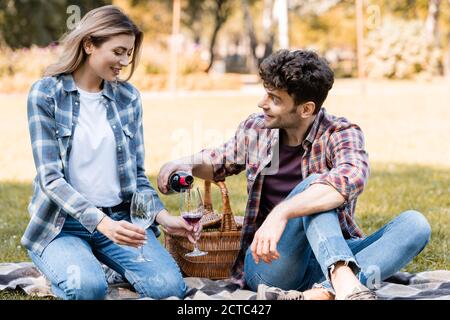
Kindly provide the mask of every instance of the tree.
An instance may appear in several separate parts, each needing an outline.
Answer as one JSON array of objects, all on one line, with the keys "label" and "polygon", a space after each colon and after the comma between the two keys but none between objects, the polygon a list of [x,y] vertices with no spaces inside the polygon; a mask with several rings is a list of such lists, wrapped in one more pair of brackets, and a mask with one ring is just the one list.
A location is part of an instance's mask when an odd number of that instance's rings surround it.
[{"label": "tree", "polygon": [[289,47],[288,20],[288,5],[287,0],[275,0],[274,8],[273,13],[276,20],[278,27],[278,33],[279,47],[283,49],[288,49]]},{"label": "tree", "polygon": [[182,21],[183,25],[192,31],[193,33],[194,42],[199,45],[202,34],[202,26],[201,19],[204,5],[204,1],[192,0],[188,0],[183,8],[182,13]]},{"label": "tree", "polygon": [[145,34],[145,39],[152,39],[152,41],[156,41],[161,40],[161,43],[165,42],[165,38],[172,33],[172,0],[113,0],[113,3],[124,9],[129,15],[137,24]]},{"label": "tree", "polygon": [[264,53],[262,59],[264,59],[273,53],[273,49],[275,40],[275,34],[273,26],[273,7],[274,3],[273,0],[264,0],[263,23],[263,29],[265,37],[263,41],[264,45]]},{"label": "tree", "polygon": [[79,0],[77,1],[69,0],[3,0],[0,3],[0,32],[6,44],[12,48],[29,47],[34,44],[40,46],[46,46],[52,42],[57,41],[67,30],[66,22],[68,17],[67,8],[71,5],[79,5],[82,15],[94,8],[107,4],[111,4],[111,0]]},{"label": "tree", "polygon": [[249,40],[251,60],[250,67],[251,71],[254,72],[259,64],[257,55],[256,51],[258,43],[257,40],[254,28],[254,25],[252,16],[250,12],[250,8],[248,0],[243,0],[242,3],[244,15],[244,21],[247,34]]},{"label": "tree", "polygon": [[[288,32],[288,11],[294,12],[301,16],[316,16],[339,4],[343,0],[264,0],[262,12],[262,27],[263,31],[259,42],[254,31],[254,20],[251,14],[250,7],[256,5],[257,1],[242,0],[242,6],[247,34],[250,40],[250,51],[253,56],[253,60],[259,65],[261,61],[273,53],[275,44],[277,41],[280,48],[289,48]],[[260,43],[264,47],[262,57],[257,57],[256,49]],[[277,35],[277,26],[278,28],[278,38]]]},{"label": "tree", "polygon": [[440,10],[441,0],[429,0],[428,14],[427,17],[425,25],[427,35],[427,39],[429,43],[435,46],[440,46],[439,34],[438,25]]},{"label": "tree", "polygon": [[214,13],[214,26],[209,46],[210,60],[205,72],[209,72],[214,62],[215,56],[215,46],[218,34],[221,28],[231,14],[232,12],[232,4],[233,0],[214,0],[211,8]]},{"label": "tree", "polygon": [[[450,31],[448,31],[447,36],[447,66],[445,70],[445,75],[449,77],[450,77]],[[447,21],[450,25],[450,15],[448,18],[447,16],[448,21]],[[448,4],[450,7],[450,0],[448,0]]]}]

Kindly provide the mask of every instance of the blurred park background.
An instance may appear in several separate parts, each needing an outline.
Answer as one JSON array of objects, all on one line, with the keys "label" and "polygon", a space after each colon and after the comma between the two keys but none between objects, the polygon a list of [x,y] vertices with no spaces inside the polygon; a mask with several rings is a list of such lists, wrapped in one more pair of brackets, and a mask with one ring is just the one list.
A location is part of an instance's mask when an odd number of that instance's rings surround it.
[{"label": "blurred park background", "polygon": [[[41,78],[45,68],[56,59],[60,51],[59,40],[64,33],[74,27],[78,12],[82,16],[91,9],[106,4],[117,4],[133,18],[145,33],[145,42],[139,67],[130,82],[140,90],[143,98],[146,154],[146,169],[153,182],[159,169],[164,162],[219,144],[230,138],[239,123],[251,113],[259,111],[256,105],[264,92],[257,76],[258,65],[267,56],[281,48],[314,50],[327,59],[336,74],[336,81],[324,106],[331,113],[348,118],[362,127],[372,167],[372,177],[358,204],[357,220],[366,232],[373,232],[403,210],[416,209],[424,213],[432,224],[433,234],[431,244],[406,270],[414,272],[429,269],[450,269],[449,245],[450,239],[450,86],[450,0],[112,0],[0,0],[0,262],[29,260],[18,242],[27,222],[26,207],[31,195],[31,182],[35,174],[29,139],[26,112],[26,97],[31,84]],[[246,198],[244,177],[233,177],[230,181],[233,207],[237,214],[243,214]],[[176,215],[176,203],[172,197],[162,198]]]}]

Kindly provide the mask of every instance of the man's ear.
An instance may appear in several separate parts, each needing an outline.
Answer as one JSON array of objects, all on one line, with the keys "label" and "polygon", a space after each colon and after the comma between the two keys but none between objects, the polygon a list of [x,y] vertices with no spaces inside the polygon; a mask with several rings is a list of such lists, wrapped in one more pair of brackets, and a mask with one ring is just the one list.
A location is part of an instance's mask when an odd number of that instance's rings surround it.
[{"label": "man's ear", "polygon": [[315,107],[315,103],[311,101],[309,101],[304,103],[298,108],[298,109],[302,118],[308,118],[314,115]]},{"label": "man's ear", "polygon": [[86,37],[88,38],[83,39],[83,48],[86,54],[89,55],[91,54],[94,46],[90,38],[91,37]]}]

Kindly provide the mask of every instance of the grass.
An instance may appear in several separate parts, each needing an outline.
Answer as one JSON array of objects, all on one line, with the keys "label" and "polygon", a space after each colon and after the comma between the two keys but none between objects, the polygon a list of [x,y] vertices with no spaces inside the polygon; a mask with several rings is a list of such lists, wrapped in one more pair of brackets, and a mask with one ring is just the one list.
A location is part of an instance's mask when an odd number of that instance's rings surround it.
[{"label": "grass", "polygon": [[[450,238],[450,199],[448,195],[450,191],[450,170],[446,169],[415,165],[396,165],[374,164],[372,168],[372,174],[364,193],[359,197],[356,214],[358,223],[366,234],[372,233],[403,211],[410,209],[418,210],[426,216],[432,227],[432,237],[430,242],[422,253],[413,260],[404,270],[410,272],[444,269],[450,270],[449,250]],[[12,262],[29,261],[26,251],[20,244],[20,238],[28,222],[27,205],[31,195],[31,185],[27,183],[14,183],[2,182],[0,186],[0,239],[0,262]],[[227,184],[230,191],[232,208],[235,214],[240,215],[244,213],[246,201],[246,193],[245,176],[243,174],[228,178]],[[173,214],[177,214],[177,196],[161,196],[164,203]],[[0,299],[26,299],[31,298],[17,292],[0,292]],[[220,210],[220,195],[217,189],[213,187],[213,201],[214,207]],[[156,185],[155,177],[151,176],[151,182]],[[163,236],[159,239],[163,243]]]}]

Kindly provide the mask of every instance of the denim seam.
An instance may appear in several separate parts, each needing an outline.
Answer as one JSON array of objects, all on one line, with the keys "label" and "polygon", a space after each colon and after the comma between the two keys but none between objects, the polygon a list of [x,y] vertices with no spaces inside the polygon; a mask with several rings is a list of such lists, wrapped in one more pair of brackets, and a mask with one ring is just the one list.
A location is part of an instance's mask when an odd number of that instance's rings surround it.
[{"label": "denim seam", "polygon": [[[35,259],[36,258],[42,263],[50,274],[54,277],[57,282],[57,286],[59,286],[59,282],[60,283],[64,282],[58,277],[56,272],[54,272],[54,271],[45,260],[41,258],[42,257],[32,252],[30,253],[34,255]],[[52,283],[51,279],[47,279],[51,281]],[[64,291],[62,288],[61,289]]]},{"label": "denim seam", "polygon": [[355,258],[347,255],[337,255],[339,256],[334,256],[325,261],[325,265],[327,266],[327,274],[325,275],[327,280],[331,282],[330,275],[334,270],[335,264],[338,262],[343,261],[347,267],[351,261],[354,264],[358,270],[357,269],[358,273],[359,273],[361,269]]},{"label": "denim seam", "polygon": [[256,277],[259,281],[260,282],[256,285],[256,289],[260,283],[262,283],[268,286],[272,287],[276,287],[277,286],[262,278],[262,276],[257,272],[255,272],[253,276],[249,279],[248,283],[252,283]]}]

